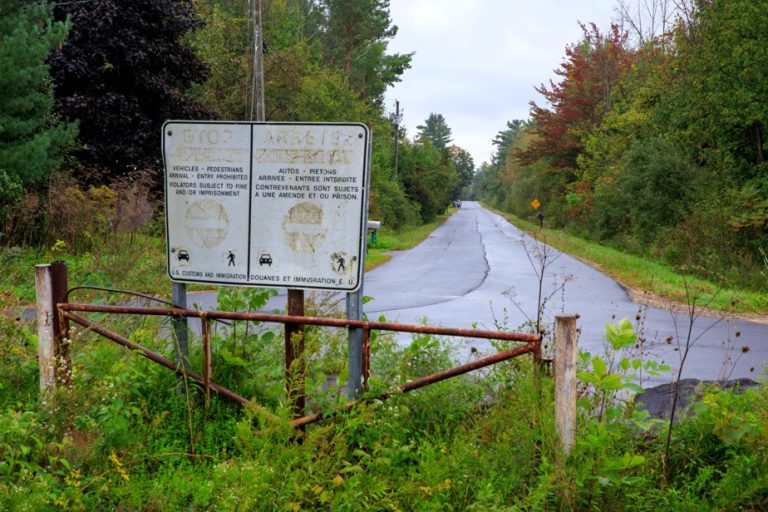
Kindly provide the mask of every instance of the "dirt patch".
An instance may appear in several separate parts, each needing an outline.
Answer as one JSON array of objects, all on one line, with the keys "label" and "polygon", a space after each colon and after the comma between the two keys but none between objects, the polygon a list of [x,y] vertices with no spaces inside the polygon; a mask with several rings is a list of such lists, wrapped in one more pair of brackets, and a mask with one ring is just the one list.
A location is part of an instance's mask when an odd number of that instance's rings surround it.
[{"label": "dirt patch", "polygon": [[[659,297],[647,291],[630,288],[621,282],[620,284],[626,291],[633,302],[640,304],[662,309],[678,312],[687,313],[689,310],[689,304],[678,302],[668,299]],[[734,319],[763,324],[768,324],[768,314],[746,313],[735,313],[708,308],[700,306],[696,306],[696,313],[711,317],[720,317],[726,319]]]}]

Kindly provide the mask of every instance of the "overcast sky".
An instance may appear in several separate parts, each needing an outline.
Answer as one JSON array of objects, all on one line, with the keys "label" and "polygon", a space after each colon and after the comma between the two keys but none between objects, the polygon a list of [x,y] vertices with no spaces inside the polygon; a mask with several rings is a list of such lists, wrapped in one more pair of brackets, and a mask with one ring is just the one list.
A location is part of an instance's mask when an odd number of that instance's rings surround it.
[{"label": "overcast sky", "polygon": [[607,29],[614,14],[615,0],[390,0],[391,20],[400,29],[389,45],[390,53],[415,52],[411,68],[404,73],[402,80],[387,92],[387,110],[394,111],[394,101],[399,99],[409,137],[413,138],[419,125],[432,113],[442,113],[452,131],[454,143],[470,152],[477,166],[490,159],[494,147],[491,142],[497,133],[505,128],[508,120],[527,119],[531,99],[542,105],[543,99],[533,88],[556,77],[554,71],[564,59],[566,45],[580,41],[582,33],[577,22],[594,22],[602,30]]}]

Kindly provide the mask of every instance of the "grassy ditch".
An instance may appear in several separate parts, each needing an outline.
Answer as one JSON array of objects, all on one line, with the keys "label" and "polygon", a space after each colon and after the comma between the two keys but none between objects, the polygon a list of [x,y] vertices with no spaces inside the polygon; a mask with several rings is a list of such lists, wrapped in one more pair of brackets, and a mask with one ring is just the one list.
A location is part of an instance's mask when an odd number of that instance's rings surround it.
[{"label": "grassy ditch", "polygon": [[116,233],[96,244],[98,250],[73,254],[64,242],[60,242],[48,248],[0,248],[0,265],[4,269],[0,279],[0,285],[7,293],[23,303],[32,303],[35,299],[35,265],[61,260],[67,263],[70,286],[94,286],[123,289],[146,293],[154,293],[166,289],[170,295],[170,282],[167,276],[165,261],[165,244],[162,237],[136,234]]},{"label": "grassy ditch", "polygon": [[411,249],[428,237],[430,233],[445,222],[456,210],[451,208],[444,214],[438,216],[434,221],[424,225],[407,229],[399,232],[393,232],[383,228],[379,233],[376,247],[368,247],[366,258],[366,271],[371,270],[376,267],[387,262],[391,259],[390,251],[401,251]]},{"label": "grassy ditch", "polygon": [[545,228],[541,229],[538,223],[530,222],[497,210],[493,210],[516,226],[546,243],[587,263],[608,275],[628,288],[636,300],[662,306],[691,304],[695,300],[695,306],[736,314],[768,315],[768,294],[738,289],[730,289],[703,279],[683,273],[667,265],[627,254],[605,246],[587,241],[559,230]]}]

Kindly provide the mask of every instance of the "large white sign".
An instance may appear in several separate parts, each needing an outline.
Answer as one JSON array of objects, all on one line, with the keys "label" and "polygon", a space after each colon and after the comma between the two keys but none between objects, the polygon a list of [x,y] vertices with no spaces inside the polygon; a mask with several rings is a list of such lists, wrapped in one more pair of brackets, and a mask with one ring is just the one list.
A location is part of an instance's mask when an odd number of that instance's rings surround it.
[{"label": "large white sign", "polygon": [[364,264],[370,148],[370,131],[364,124],[270,123],[249,123],[168,121],[163,125],[168,273],[173,281],[273,287],[316,288],[352,292],[360,286]]}]

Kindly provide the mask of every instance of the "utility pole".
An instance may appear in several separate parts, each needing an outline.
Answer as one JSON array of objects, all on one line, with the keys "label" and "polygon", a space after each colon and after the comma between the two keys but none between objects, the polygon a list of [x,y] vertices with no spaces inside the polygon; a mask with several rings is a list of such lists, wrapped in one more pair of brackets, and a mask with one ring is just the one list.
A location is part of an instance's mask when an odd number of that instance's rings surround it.
[{"label": "utility pole", "polygon": [[402,120],[402,116],[400,110],[399,100],[396,100],[396,110],[394,119],[395,123],[395,139],[394,143],[395,145],[394,168],[394,178],[396,182],[398,179],[398,169],[399,147],[399,126]]},{"label": "utility pole", "polygon": [[263,66],[263,35],[261,15],[261,0],[254,0],[252,16],[253,16],[254,34],[254,50],[253,65],[252,96],[250,117],[250,121],[265,122],[265,117],[264,83]]},{"label": "utility pole", "polygon": [[[288,323],[285,327],[285,368],[286,390],[289,402],[291,402],[294,417],[302,417],[305,412],[305,388],[304,375],[305,371],[304,352],[304,325],[296,323]],[[254,0],[253,8],[254,40],[253,79],[253,88],[251,110],[251,121],[265,122],[265,106],[263,60],[264,51],[261,12],[261,0]],[[304,316],[305,293],[303,289],[288,289],[287,310],[288,315],[297,317]]]}]

